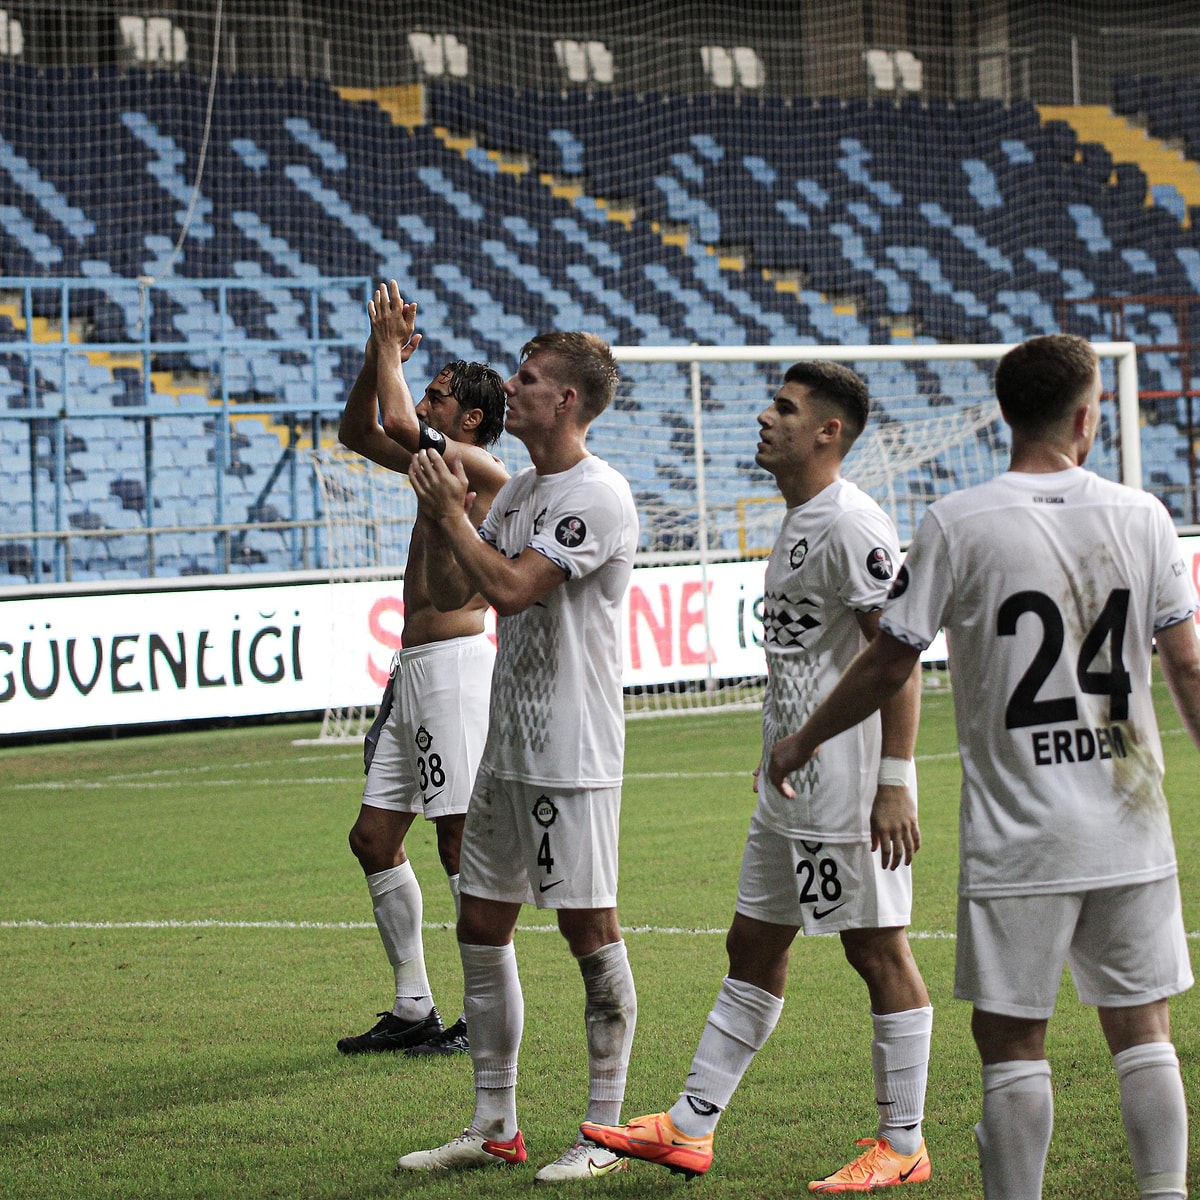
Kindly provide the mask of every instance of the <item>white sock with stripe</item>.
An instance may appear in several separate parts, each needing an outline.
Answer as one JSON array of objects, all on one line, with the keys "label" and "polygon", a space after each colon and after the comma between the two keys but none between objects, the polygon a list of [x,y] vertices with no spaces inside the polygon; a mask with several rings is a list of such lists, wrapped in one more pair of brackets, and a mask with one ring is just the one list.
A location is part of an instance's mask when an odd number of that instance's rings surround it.
[{"label": "white sock with stripe", "polygon": [[712,1133],[746,1071],[776,1025],[783,1006],[783,1000],[749,983],[725,977],[707,1021],[683,1093],[668,1114],[680,1132],[692,1137],[702,1137]]},{"label": "white sock with stripe", "polygon": [[1121,1112],[1141,1197],[1159,1200],[1180,1200],[1187,1195],[1186,1178],[1188,1159],[1188,1117],[1179,1061],[1172,1042],[1153,1042],[1133,1046],[1112,1056],[1119,1083]]},{"label": "white sock with stripe", "polygon": [[933,1015],[932,1007],[925,1007],[889,1014],[872,1014],[874,1033],[872,1060],[876,1100],[879,1111],[878,1136],[886,1138],[896,1152],[906,1156],[915,1154],[921,1143]]},{"label": "white sock with stripe", "polygon": [[429,1015],[434,1005],[424,959],[422,926],[424,898],[410,862],[406,861],[395,867],[369,875],[366,879],[380,936],[395,977],[395,998],[392,1013],[405,1021],[420,1020]]},{"label": "white sock with stripe", "polygon": [[466,1010],[475,1083],[475,1111],[470,1128],[489,1138],[502,1141],[510,1140],[517,1132],[516,1091],[518,1057],[523,1031],[524,1005],[514,946],[510,943],[499,947],[459,943],[463,966]]},{"label": "white sock with stripe", "polygon": [[1044,1060],[1014,1060],[983,1066],[983,1092],[982,1119],[975,1127],[985,1200],[1028,1200],[1041,1196],[1045,1162],[1053,1127],[1053,1105],[1050,1064]]}]

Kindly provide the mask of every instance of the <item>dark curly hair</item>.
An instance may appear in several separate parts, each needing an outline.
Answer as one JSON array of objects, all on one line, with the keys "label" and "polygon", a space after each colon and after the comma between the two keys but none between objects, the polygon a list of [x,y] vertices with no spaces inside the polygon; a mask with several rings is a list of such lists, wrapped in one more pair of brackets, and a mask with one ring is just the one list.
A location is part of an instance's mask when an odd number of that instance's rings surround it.
[{"label": "dark curly hair", "polygon": [[441,372],[450,374],[450,391],[459,406],[460,413],[478,408],[484,416],[474,432],[475,443],[482,448],[493,444],[503,431],[506,401],[501,377],[498,372],[484,363],[455,360],[443,367]]}]

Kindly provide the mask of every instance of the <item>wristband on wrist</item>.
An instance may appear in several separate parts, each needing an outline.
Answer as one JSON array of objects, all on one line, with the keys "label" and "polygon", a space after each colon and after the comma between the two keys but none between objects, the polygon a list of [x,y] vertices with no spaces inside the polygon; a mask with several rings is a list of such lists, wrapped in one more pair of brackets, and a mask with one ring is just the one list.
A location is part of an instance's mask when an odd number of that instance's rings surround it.
[{"label": "wristband on wrist", "polygon": [[877,782],[879,786],[907,786],[911,767],[911,760],[888,757],[884,757],[880,759]]}]

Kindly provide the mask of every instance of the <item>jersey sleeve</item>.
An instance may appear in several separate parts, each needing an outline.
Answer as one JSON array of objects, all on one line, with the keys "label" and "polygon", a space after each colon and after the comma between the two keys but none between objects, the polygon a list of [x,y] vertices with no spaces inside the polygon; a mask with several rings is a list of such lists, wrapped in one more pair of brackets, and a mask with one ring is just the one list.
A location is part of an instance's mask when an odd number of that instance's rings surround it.
[{"label": "jersey sleeve", "polygon": [[1156,560],[1163,565],[1158,573],[1153,629],[1157,632],[1192,617],[1198,609],[1196,591],[1180,547],[1176,530],[1165,508],[1157,504],[1154,519],[1155,530],[1158,536],[1159,552]]},{"label": "jersey sleeve", "polygon": [[601,480],[588,479],[563,492],[539,520],[529,546],[544,555],[566,572],[568,578],[581,579],[610,560],[625,543],[626,512],[620,498],[609,484]]},{"label": "jersey sleeve", "polygon": [[880,629],[917,650],[927,649],[944,625],[949,613],[951,572],[943,529],[928,512],[920,525],[906,557],[896,574],[885,609],[880,619]]},{"label": "jersey sleeve", "polygon": [[846,607],[858,612],[871,612],[884,608],[900,559],[899,543],[893,524],[880,509],[858,509],[846,513],[839,519],[837,545],[842,560],[840,564],[841,581],[838,586],[838,597]]}]

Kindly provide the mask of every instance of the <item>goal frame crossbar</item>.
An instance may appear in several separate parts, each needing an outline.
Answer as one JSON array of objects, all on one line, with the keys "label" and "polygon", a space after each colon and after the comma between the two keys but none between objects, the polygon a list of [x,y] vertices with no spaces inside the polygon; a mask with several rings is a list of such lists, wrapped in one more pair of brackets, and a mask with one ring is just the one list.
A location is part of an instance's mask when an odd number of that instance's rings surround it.
[{"label": "goal frame crossbar", "polygon": [[[805,344],[726,346],[612,346],[613,357],[619,363],[670,363],[688,366],[695,446],[697,542],[688,559],[700,574],[705,636],[709,634],[707,570],[722,556],[711,555],[707,535],[703,395],[702,370],[705,364],[786,363],[809,360],[845,362],[997,361],[1014,347],[1014,343],[978,344],[910,343],[895,345],[815,345]],[[1092,342],[1098,356],[1114,363],[1121,482],[1136,489],[1143,487],[1140,442],[1136,347],[1130,341]],[[642,705],[638,687],[630,689],[629,715],[650,715],[753,703],[756,684],[762,681],[757,677],[734,680],[710,679],[679,681],[680,703]],[[937,436],[915,439],[908,447],[897,444],[884,432],[872,447],[868,466],[886,478],[889,471],[900,476],[924,455],[936,453]],[[348,708],[327,708],[318,742],[344,744],[359,741],[376,713],[373,702]],[[972,403],[951,417],[929,419],[946,423],[945,446],[998,418],[994,399]],[[334,543],[338,535],[333,504],[325,508],[331,560],[330,582],[344,581],[363,575],[365,564],[347,562]],[[402,579],[405,564],[378,562],[365,572]],[[318,468],[330,459],[352,461],[350,454],[321,452]],[[360,461],[358,471],[382,476],[386,473]],[[724,689],[731,692],[730,701],[715,699]],[[654,555],[639,555],[640,562],[653,563]],[[668,556],[679,563],[679,554]]]}]

